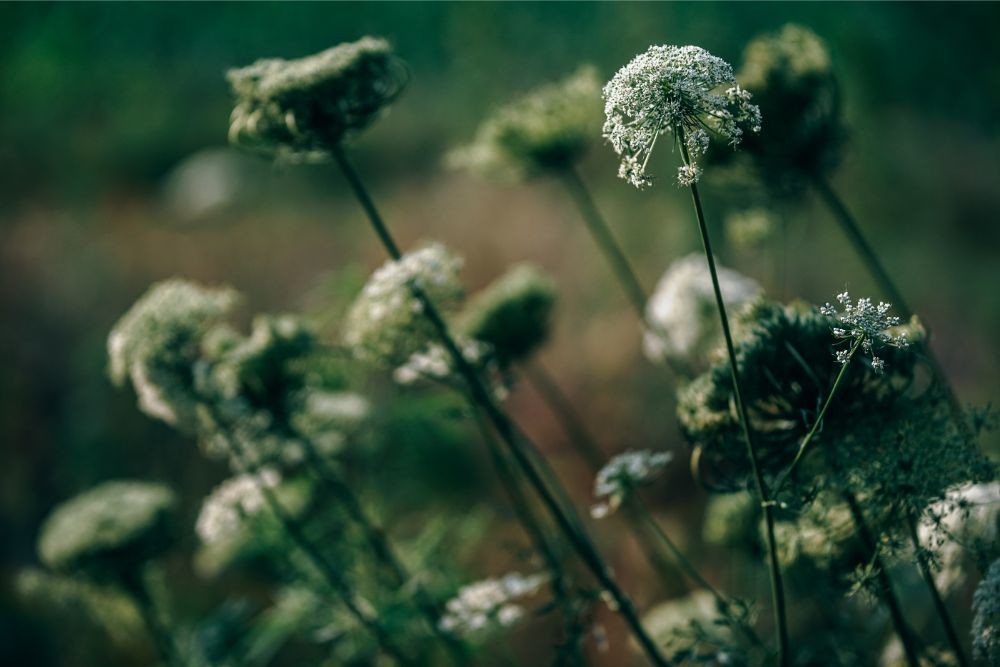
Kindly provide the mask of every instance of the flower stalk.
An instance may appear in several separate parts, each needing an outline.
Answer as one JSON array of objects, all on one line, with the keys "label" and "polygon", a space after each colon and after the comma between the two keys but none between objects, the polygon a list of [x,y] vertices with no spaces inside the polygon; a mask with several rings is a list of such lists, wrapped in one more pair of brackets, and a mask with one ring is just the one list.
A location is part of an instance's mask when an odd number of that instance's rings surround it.
[{"label": "flower stalk", "polygon": [[[597,549],[580,526],[578,520],[574,520],[546,482],[544,476],[528,451],[535,448],[517,430],[507,415],[497,407],[490,393],[453,338],[447,325],[435,306],[419,287],[411,283],[411,292],[421,305],[423,314],[433,326],[459,374],[466,383],[473,401],[481,409],[556,523],[586,566],[615,602],[618,611],[652,663],[662,667],[670,664],[643,626],[632,600],[618,585]],[[390,257],[397,260],[403,255],[377,210],[363,183],[344,153],[342,145],[336,145],[330,151],[367,216],[371,226]]]}]

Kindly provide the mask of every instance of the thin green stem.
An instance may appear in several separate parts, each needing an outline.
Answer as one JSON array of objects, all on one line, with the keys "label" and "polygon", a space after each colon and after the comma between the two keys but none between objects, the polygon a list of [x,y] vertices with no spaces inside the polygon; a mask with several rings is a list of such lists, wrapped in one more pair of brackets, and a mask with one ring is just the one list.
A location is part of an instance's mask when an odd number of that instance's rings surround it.
[{"label": "thin green stem", "polygon": [[[308,538],[299,521],[288,512],[277,498],[272,489],[259,483],[257,487],[268,508],[284,531],[312,564],[345,605],[351,615],[374,636],[382,650],[402,665],[412,665],[416,662],[408,657],[395,643],[390,633],[383,627],[375,614],[367,609],[365,605],[355,594],[350,584],[337,566],[329,562],[319,549]],[[238,437],[225,436],[224,440],[230,451],[231,458],[236,468],[242,473],[254,475],[260,473],[260,466],[254,459],[247,447],[243,446]]]},{"label": "thin green stem", "polygon": [[[774,505],[759,465],[758,454],[752,439],[749,420],[742,395],[737,366],[735,349],[719,281],[713,251],[701,200],[696,183],[691,183],[690,189],[705,253],[712,281],[714,294],[726,345],[737,410],[758,495],[764,512],[769,556],[769,572],[779,654],[779,664],[784,667],[790,664],[789,645],[785,599],[774,527]],[[680,126],[677,130],[677,139],[685,165],[691,166],[683,130]]]},{"label": "thin green stem", "polygon": [[646,322],[645,310],[647,301],[647,294],[624,252],[598,208],[589,190],[574,167],[571,166],[557,173],[577,208],[586,226],[599,249],[605,257],[640,320]]},{"label": "thin green stem", "polygon": [[902,643],[908,666],[913,667],[920,667],[919,654],[914,637],[904,618],[899,601],[893,589],[889,575],[884,562],[880,556],[876,542],[868,526],[861,508],[854,494],[849,490],[844,490],[842,495],[849,508],[859,536],[874,565],[879,586],[879,592],[890,614],[890,618],[896,633]]},{"label": "thin green stem", "polygon": [[182,667],[186,664],[177,645],[172,631],[162,619],[157,605],[145,579],[143,571],[139,570],[131,576],[124,578],[124,586],[130,594],[137,608],[162,659],[172,667]]},{"label": "thin green stem", "polygon": [[433,634],[438,637],[450,652],[452,659],[460,664],[468,661],[468,650],[463,642],[440,627],[441,607],[419,583],[413,581],[411,576],[396,553],[385,531],[368,516],[360,501],[336,471],[319,455],[309,438],[300,438],[308,460],[321,480],[350,518],[360,529],[375,557],[391,577],[394,584],[401,587],[414,583],[416,606],[424,616]]},{"label": "thin green stem", "polygon": [[961,667],[967,667],[969,662],[964,652],[961,641],[942,595],[939,591],[926,555],[921,546],[917,529],[917,523],[912,514],[908,512],[906,518],[909,537],[916,553],[918,565],[946,634],[947,639],[958,662]]},{"label": "thin green stem", "polygon": [[790,478],[799,463],[807,451],[815,434],[819,431],[827,411],[831,404],[841,382],[847,371],[853,357],[860,345],[860,339],[853,344],[848,354],[848,358],[842,365],[817,417],[812,426],[800,443],[796,454],[791,464],[776,481],[774,487],[774,493],[778,492],[782,487],[785,481]]},{"label": "thin green stem", "polygon": [[[546,482],[543,474],[533,460],[533,456],[539,456],[537,449],[524,435],[519,433],[508,416],[496,404],[477,372],[467,360],[456,343],[446,323],[434,304],[418,286],[411,284],[409,289],[421,306],[421,311],[432,326],[460,376],[466,383],[473,400],[480,406],[491,425],[506,447],[554,520],[582,561],[615,602],[618,611],[650,660],[660,667],[671,664],[662,654],[656,643],[644,628],[632,600],[619,586],[590,538],[566,509]],[[402,256],[399,249],[357,174],[340,147],[333,149],[333,155],[366,213],[372,227],[390,257],[397,260]]]}]

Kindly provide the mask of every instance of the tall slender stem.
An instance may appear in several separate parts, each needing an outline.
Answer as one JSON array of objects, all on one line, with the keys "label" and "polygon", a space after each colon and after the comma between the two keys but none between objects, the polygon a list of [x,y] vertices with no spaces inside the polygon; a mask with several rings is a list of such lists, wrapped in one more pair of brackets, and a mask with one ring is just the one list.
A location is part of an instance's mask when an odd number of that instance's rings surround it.
[{"label": "tall slender stem", "polygon": [[[319,572],[345,605],[352,616],[375,637],[381,649],[402,665],[411,665],[416,662],[410,658],[398,647],[390,634],[371,611],[365,609],[362,602],[356,598],[352,588],[337,566],[329,562],[317,547],[308,538],[298,520],[287,512],[272,490],[264,484],[258,484],[257,488],[261,493],[265,503],[284,531]],[[243,446],[238,437],[225,436],[225,440],[234,464],[242,473],[257,474],[260,467],[251,455],[248,448]]]},{"label": "tall slender stem", "polygon": [[[774,526],[774,505],[759,465],[758,455],[752,439],[748,416],[741,392],[734,345],[715,263],[714,255],[701,201],[696,183],[691,183],[690,189],[704,249],[709,267],[716,302],[728,355],[731,377],[736,405],[757,491],[765,517],[769,557],[769,569],[771,592],[779,651],[779,664],[784,667],[790,664],[787,618],[782,578],[778,557]],[[686,144],[683,128],[677,128],[677,139],[685,165],[690,166],[690,158]]]},{"label": "tall slender stem", "polygon": [[[324,484],[330,491],[351,519],[360,529],[376,558],[389,573],[395,585],[404,586],[412,582],[411,576],[396,553],[383,529],[374,522],[366,513],[359,500],[339,475],[319,454],[308,438],[300,438],[305,450],[307,458]],[[416,583],[415,594],[415,601],[418,608],[426,618],[431,630],[445,645],[456,662],[461,663],[467,661],[467,647],[456,637],[440,628],[441,609],[422,586]]]},{"label": "tall slender stem", "polygon": [[774,488],[775,493],[782,488],[785,481],[790,477],[805,454],[815,435],[818,431],[831,404],[841,382],[847,371],[853,357],[861,343],[860,339],[853,344],[847,359],[842,365],[818,415],[810,429],[801,441],[794,459],[790,465],[775,483]]},{"label": "tall slender stem", "polygon": [[587,227],[598,247],[605,257],[641,321],[645,321],[645,313],[647,294],[620,245],[615,238],[599,210],[591,194],[574,167],[571,166],[557,173],[577,207]]},{"label": "tall slender stem", "polygon": [[944,628],[947,639],[958,662],[961,667],[967,667],[969,663],[964,651],[953,621],[950,615],[942,595],[938,589],[928,560],[921,546],[917,529],[917,523],[911,512],[906,514],[907,525],[909,536],[916,553],[918,565],[934,604],[935,608]]},{"label": "tall slender stem", "polygon": [[[476,371],[467,360],[453,338],[447,325],[434,304],[418,286],[411,284],[410,290],[421,306],[421,311],[433,327],[459,374],[465,382],[473,399],[481,408],[501,440],[510,452],[525,476],[558,526],[588,569],[612,597],[620,614],[650,660],[660,667],[672,664],[662,655],[659,648],[643,626],[638,613],[630,597],[620,588],[600,554],[578,522],[574,520],[546,482],[543,474],[533,460],[533,455],[537,456],[537,449],[524,435],[519,433],[508,416],[498,407]],[[399,249],[357,174],[340,147],[336,147],[332,153],[368,217],[370,223],[391,258],[398,260],[401,256]]]},{"label": "tall slender stem", "polygon": [[877,544],[865,520],[863,512],[854,494],[849,490],[844,490],[842,495],[849,508],[859,536],[875,567],[881,596],[889,611],[891,620],[897,635],[902,644],[909,667],[920,667],[919,655],[913,634],[906,622],[901,609],[899,601],[893,589],[889,575],[879,553]]}]

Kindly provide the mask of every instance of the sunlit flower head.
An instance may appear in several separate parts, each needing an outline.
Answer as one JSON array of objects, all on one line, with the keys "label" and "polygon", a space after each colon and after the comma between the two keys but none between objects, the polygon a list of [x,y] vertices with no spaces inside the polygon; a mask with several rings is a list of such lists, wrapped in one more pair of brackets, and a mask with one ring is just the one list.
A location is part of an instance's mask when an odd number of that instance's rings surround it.
[{"label": "sunlit flower head", "polygon": [[622,159],[619,176],[639,188],[649,185],[652,181],[646,169],[654,147],[661,134],[672,133],[675,141],[682,138],[692,161],[682,166],[678,176],[682,186],[697,182],[700,172],[696,161],[708,148],[710,132],[721,137],[734,146],[740,143],[745,127],[754,133],[760,131],[761,119],[759,109],[750,102],[750,94],[737,85],[732,66],[699,47],[653,46],[622,68],[604,88],[605,116],[603,134]]},{"label": "sunlit flower head", "polygon": [[301,160],[323,159],[342,141],[371,124],[404,89],[407,79],[407,70],[384,39],[365,37],[355,42],[344,43],[313,55],[294,60],[264,59],[246,67],[230,70],[227,74],[236,102],[231,118],[230,140],[234,145],[254,152]]},{"label": "sunlit flower head", "polygon": [[200,356],[202,339],[209,328],[221,321],[233,308],[239,299],[233,290],[208,288],[183,280],[171,279],[152,286],[114,326],[108,338],[109,371],[112,381],[120,386],[130,381],[138,396],[140,409],[147,414],[184,430],[191,430],[196,420],[196,404],[192,367]]},{"label": "sunlit flower head", "polygon": [[594,495],[599,502],[592,508],[591,513],[594,518],[602,518],[614,512],[635,488],[649,483],[661,474],[666,465],[673,460],[673,454],[669,452],[654,452],[647,450],[625,452],[614,457],[599,471],[595,478]]},{"label": "sunlit flower head", "polygon": [[419,288],[439,309],[455,305],[462,298],[463,290],[458,275],[463,262],[439,243],[431,243],[404,255],[399,261],[389,261],[373,273],[348,313],[344,327],[344,341],[353,348],[357,356],[366,361],[392,367],[396,367],[406,363],[413,354],[424,351],[432,341],[436,342],[436,331],[423,312],[423,305],[413,292],[412,287]]},{"label": "sunlit flower head", "polygon": [[524,575],[514,572],[499,578],[488,579],[468,585],[459,590],[456,596],[447,602],[445,612],[440,621],[441,629],[458,634],[470,634],[509,627],[522,619],[526,613],[523,607],[515,602],[517,599],[534,595],[549,578],[543,574]]},{"label": "sunlit flower head", "polygon": [[255,474],[242,474],[227,480],[214,489],[204,502],[196,523],[196,531],[202,543],[210,545],[232,539],[238,535],[243,521],[262,510],[265,505],[265,490],[275,488],[281,481],[281,475],[274,468],[266,468]]},{"label": "sunlit flower head", "polygon": [[[857,345],[865,353],[870,355],[872,368],[879,374],[885,371],[885,361],[874,353],[879,349],[888,346],[905,349],[909,344],[906,332],[895,332],[889,331],[901,324],[900,317],[889,315],[891,305],[881,301],[877,306],[868,298],[859,299],[855,304],[847,291],[837,295],[839,308],[828,303],[820,308],[821,314],[834,318],[837,322],[832,330],[835,338],[850,342],[851,348]],[[842,349],[835,352],[838,363],[846,364],[850,359],[851,351]]]},{"label": "sunlit flower head", "polygon": [[523,177],[546,171],[565,169],[579,160],[592,141],[600,125],[600,85],[593,67],[585,66],[564,80],[538,88],[522,98],[499,109],[480,126],[472,143],[453,152],[448,159],[453,166],[473,169],[488,175]]}]

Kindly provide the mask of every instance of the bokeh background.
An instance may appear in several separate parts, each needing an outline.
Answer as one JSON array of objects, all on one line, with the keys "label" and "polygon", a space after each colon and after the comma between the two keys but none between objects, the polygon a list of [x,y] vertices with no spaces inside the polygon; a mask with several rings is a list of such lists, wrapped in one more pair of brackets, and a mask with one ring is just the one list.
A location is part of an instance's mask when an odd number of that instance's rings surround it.
[{"label": "bokeh background", "polygon": [[[609,453],[628,448],[685,449],[673,420],[673,378],[643,360],[635,319],[560,187],[544,180],[504,187],[445,169],[441,157],[469,137],[484,114],[513,95],[593,62],[605,77],[652,43],[693,43],[735,63],[749,38],[795,20],[826,38],[842,82],[851,141],[835,181],[917,311],[934,329],[936,350],[964,400],[983,403],[999,396],[1000,255],[1000,4],[530,4],[5,4],[0,7],[0,444],[0,663],[12,665],[141,665],[149,656],[117,650],[80,626],[53,626],[51,617],[21,603],[12,588],[15,573],[33,561],[38,523],[55,503],[101,480],[123,476],[165,480],[180,490],[188,517],[225,470],[200,458],[191,443],[136,411],[132,393],[114,390],[106,379],[105,336],[116,319],[151,282],[172,276],[233,285],[247,296],[249,312],[308,309],[339,271],[365,273],[383,260],[337,172],[326,167],[276,168],[238,155],[225,147],[230,100],[223,71],[264,56],[298,57],[368,33],[386,36],[412,68],[412,85],[387,116],[353,146],[357,163],[403,242],[440,238],[464,255],[469,288],[481,287],[516,260],[532,259],[553,274],[560,288],[556,335],[542,356]],[[722,261],[758,278],[773,298],[824,301],[842,289],[878,295],[826,210],[809,200],[787,213],[785,238],[752,254],[721,246]],[[617,179],[614,155],[597,140],[582,171],[647,286],[677,257],[699,248],[686,193],[666,184],[641,194]],[[651,497],[664,524],[695,552],[704,497],[680,465]],[[526,387],[511,397],[514,414],[543,444],[583,505],[591,481],[569,457],[562,432]],[[600,538],[626,583],[645,604],[663,592],[648,584],[635,550],[613,527],[600,526]],[[209,595],[180,564],[172,590],[186,611],[205,609]],[[725,198],[707,188],[707,213],[720,238]],[[400,473],[422,453],[406,450],[396,459]],[[725,556],[706,559],[706,565],[725,577]],[[400,447],[420,447],[420,439],[401,435]]]}]

